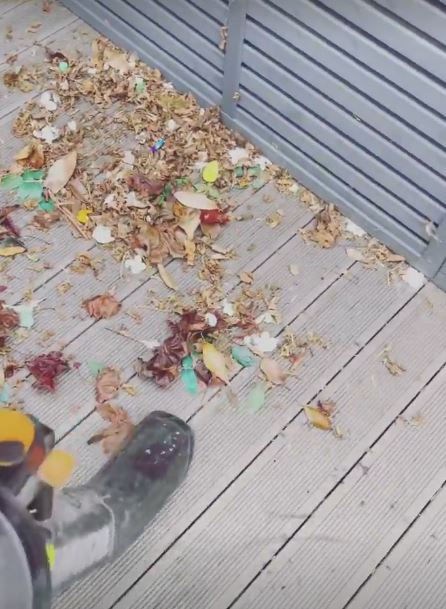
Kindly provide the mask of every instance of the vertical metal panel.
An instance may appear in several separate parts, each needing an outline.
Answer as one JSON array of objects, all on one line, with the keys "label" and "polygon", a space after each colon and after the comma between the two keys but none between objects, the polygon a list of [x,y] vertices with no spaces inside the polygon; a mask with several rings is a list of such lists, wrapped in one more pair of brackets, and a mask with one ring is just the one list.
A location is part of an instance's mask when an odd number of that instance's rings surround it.
[{"label": "vertical metal panel", "polygon": [[[244,133],[272,159],[288,168],[303,183],[320,196],[335,203],[362,226],[407,258],[409,262],[446,288],[446,34],[446,2],[438,0],[236,0],[91,0],[65,0],[65,4],[117,43],[138,53],[144,61],[161,69],[179,89],[193,92],[203,104],[220,103],[226,124]],[[225,51],[219,48],[222,26],[228,26],[228,37]]]}]

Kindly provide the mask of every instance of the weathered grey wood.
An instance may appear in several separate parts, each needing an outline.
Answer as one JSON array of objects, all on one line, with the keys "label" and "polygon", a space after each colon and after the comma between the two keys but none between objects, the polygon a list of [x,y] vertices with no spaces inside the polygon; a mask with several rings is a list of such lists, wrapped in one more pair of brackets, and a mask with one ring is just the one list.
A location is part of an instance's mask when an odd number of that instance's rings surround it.
[{"label": "weathered grey wood", "polygon": [[[296,523],[296,534],[236,605],[237,609],[252,607],[295,607],[297,602],[305,607],[325,606],[329,609],[340,609],[346,606],[353,595],[422,510],[446,482],[446,469],[438,454],[442,454],[446,420],[442,415],[446,389],[446,371],[442,370],[404,413],[404,420],[397,419],[389,430],[367,453],[336,489],[302,526]],[[435,583],[426,565],[413,579],[421,584],[421,598],[430,605],[430,596],[422,585],[426,578]],[[392,410],[401,396],[395,388],[399,381],[393,379],[393,388],[387,383],[389,394],[387,400],[382,390],[383,399]],[[440,302],[435,301],[434,310],[439,306],[438,316],[441,321],[443,350],[441,364],[445,361],[445,332],[442,311],[444,305],[442,293]],[[363,406],[367,404],[366,390],[358,394],[359,385],[356,381],[349,402],[362,399]],[[376,364],[372,370],[375,378],[361,383],[371,390],[380,384]],[[405,607],[399,598],[397,605],[385,603],[381,607]],[[290,461],[284,450],[276,462]],[[412,347],[410,359],[414,363],[415,352]],[[400,334],[395,340],[405,342]],[[438,582],[444,593],[444,582]],[[345,389],[339,389],[338,393],[346,394]],[[321,572],[327,576],[319,579]]]},{"label": "weathered grey wood", "polygon": [[416,609],[428,602],[431,609],[441,609],[444,605],[444,586],[443,572],[446,556],[446,490],[444,486],[442,489],[412,525],[375,572],[371,573],[366,583],[349,605],[349,609],[397,609],[403,606],[407,609]]},{"label": "weathered grey wood", "polygon": [[[0,41],[0,65],[5,64],[6,54],[20,52],[33,45],[35,41],[40,40],[46,37],[76,20],[76,16],[71,13],[65,8],[58,3],[54,3],[50,13],[43,12],[41,2],[32,1],[20,4],[12,10],[4,13],[0,23],[0,30],[2,34]],[[41,23],[41,27],[34,32],[27,32],[28,28],[35,23]],[[11,39],[4,35],[10,27],[12,32]]]}]

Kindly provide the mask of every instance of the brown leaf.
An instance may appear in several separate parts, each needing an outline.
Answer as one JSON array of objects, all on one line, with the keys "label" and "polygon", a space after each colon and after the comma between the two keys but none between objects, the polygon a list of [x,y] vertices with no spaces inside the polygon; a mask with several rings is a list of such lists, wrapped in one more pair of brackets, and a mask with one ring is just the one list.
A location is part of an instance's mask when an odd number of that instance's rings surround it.
[{"label": "brown leaf", "polygon": [[200,224],[200,211],[198,210],[188,209],[186,214],[183,215],[178,222],[178,226],[184,231],[188,239],[191,241],[194,239],[194,235],[196,230]]},{"label": "brown leaf", "polygon": [[342,234],[341,216],[337,209],[331,204],[324,207],[316,216],[315,227],[301,231],[304,238],[309,240],[324,248],[330,248],[334,246]]},{"label": "brown leaf", "polygon": [[21,164],[25,165],[27,164],[31,167],[35,169],[40,169],[44,164],[44,155],[43,148],[42,144],[38,143],[32,142],[20,150],[14,158]]},{"label": "brown leaf", "polygon": [[73,174],[76,167],[77,159],[77,152],[73,149],[71,152],[55,161],[49,170],[43,185],[53,194],[55,194],[65,187]]},{"label": "brown leaf", "polygon": [[96,409],[98,413],[104,420],[110,423],[110,425],[90,438],[86,443],[91,444],[101,441],[103,450],[106,455],[117,454],[127,443],[134,431],[134,425],[131,421],[127,413],[123,408],[115,407],[107,403],[98,405]]},{"label": "brown leaf", "polygon": [[98,320],[101,319],[107,319],[115,315],[119,312],[121,305],[117,300],[114,295],[107,293],[106,294],[98,295],[89,299],[84,301],[82,305],[87,311],[90,316]]},{"label": "brown leaf", "polygon": [[164,266],[161,263],[157,265],[157,266],[159,274],[165,285],[171,289],[177,291],[178,287],[174,279],[173,278]]},{"label": "brown leaf", "polygon": [[32,224],[38,228],[43,229],[48,229],[60,219],[59,211],[53,211],[51,212],[40,212],[35,214],[32,219]]},{"label": "brown leaf", "polygon": [[304,407],[304,411],[310,424],[314,427],[323,430],[328,431],[334,427],[330,418],[324,411],[318,408],[308,406]]},{"label": "brown leaf", "polygon": [[281,368],[277,361],[271,358],[263,358],[261,361],[260,368],[266,377],[268,381],[276,385],[281,385],[286,381],[287,375]]},{"label": "brown leaf", "polygon": [[254,277],[254,276],[252,272],[243,271],[239,273],[239,277],[241,282],[249,285],[253,283]]},{"label": "brown leaf", "polygon": [[218,207],[216,202],[210,199],[205,195],[201,193],[184,191],[176,191],[174,194],[175,198],[183,205],[190,208],[202,210],[206,210],[217,209]]},{"label": "brown leaf", "polygon": [[96,378],[96,398],[99,403],[103,403],[114,398],[117,394],[121,385],[120,373],[116,369],[108,367],[101,371]]},{"label": "brown leaf", "polygon": [[389,350],[387,347],[383,352],[382,361],[387,369],[391,375],[395,376],[399,376],[405,372],[405,368],[400,365],[400,364],[390,357]]},{"label": "brown leaf", "polygon": [[159,196],[163,191],[166,183],[164,180],[156,179],[150,179],[141,174],[130,175],[127,181],[129,187],[134,190],[139,194],[144,197]]},{"label": "brown leaf", "polygon": [[3,348],[5,346],[6,340],[11,333],[14,328],[18,327],[19,323],[19,316],[17,312],[6,307],[4,302],[0,300],[0,348]]}]

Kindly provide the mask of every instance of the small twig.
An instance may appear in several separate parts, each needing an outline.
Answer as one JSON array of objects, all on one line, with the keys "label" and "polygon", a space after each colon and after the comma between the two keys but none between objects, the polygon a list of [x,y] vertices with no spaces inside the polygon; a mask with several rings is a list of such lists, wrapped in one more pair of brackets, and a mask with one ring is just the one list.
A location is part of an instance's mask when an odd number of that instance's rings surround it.
[{"label": "small twig", "polygon": [[71,225],[84,239],[89,240],[89,237],[76,221],[72,213],[67,210],[62,204],[56,201],[56,206],[60,212],[64,215],[65,218]]}]

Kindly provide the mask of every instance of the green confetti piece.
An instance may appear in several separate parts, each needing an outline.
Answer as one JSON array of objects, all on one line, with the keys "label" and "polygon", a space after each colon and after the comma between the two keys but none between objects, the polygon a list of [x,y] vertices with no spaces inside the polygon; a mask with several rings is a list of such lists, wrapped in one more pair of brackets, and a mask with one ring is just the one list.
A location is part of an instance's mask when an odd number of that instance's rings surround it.
[{"label": "green confetti piece", "polygon": [[198,182],[194,184],[194,187],[197,192],[206,192],[208,188],[207,184],[206,184],[202,182]]},{"label": "green confetti piece", "polygon": [[92,360],[91,360],[87,362],[87,365],[90,373],[92,377],[97,377],[98,375],[106,366],[104,363],[98,361]]},{"label": "green confetti piece", "polygon": [[261,174],[261,169],[260,165],[255,165],[251,167],[250,167],[247,172],[248,176],[253,177],[259,177]]},{"label": "green confetti piece", "polygon": [[62,73],[66,73],[69,69],[69,64],[65,61],[60,61],[58,65],[59,71]]},{"label": "green confetti piece", "polygon": [[251,391],[248,396],[247,401],[248,409],[253,413],[257,412],[264,406],[266,399],[266,392],[263,384],[257,384]]},{"label": "green confetti piece", "polygon": [[266,182],[262,177],[258,177],[251,183],[251,187],[255,190],[258,190],[264,186]]},{"label": "green confetti piece", "polygon": [[146,90],[146,83],[142,78],[135,83],[135,91],[138,93],[144,93]]},{"label": "green confetti piece", "polygon": [[18,305],[11,307],[19,316],[19,326],[28,329],[31,329],[35,322],[34,318],[33,313],[35,306],[35,304],[24,304],[22,305]]},{"label": "green confetti piece", "polygon": [[234,172],[235,176],[239,178],[244,176],[244,168],[241,166],[239,165],[235,167]]},{"label": "green confetti piece", "polygon": [[22,179],[27,182],[30,181],[42,181],[44,177],[45,173],[44,170],[25,170],[22,174]]},{"label": "green confetti piece", "polygon": [[43,210],[44,211],[49,212],[54,211],[55,207],[55,206],[54,202],[50,199],[46,200],[42,198],[39,202],[39,208]]},{"label": "green confetti piece", "polygon": [[9,403],[10,399],[10,387],[8,383],[4,383],[4,384],[0,391],[0,403]]},{"label": "green confetti piece", "polygon": [[2,178],[1,183],[1,187],[7,190],[14,190],[18,188],[22,183],[22,181],[23,181],[21,176],[13,175],[6,175]]},{"label": "green confetti piece", "polygon": [[256,359],[252,353],[247,347],[238,345],[234,345],[231,349],[232,356],[235,361],[244,367],[249,367],[255,365]]},{"label": "green confetti piece", "polygon": [[198,381],[196,374],[193,368],[194,360],[193,362],[193,357],[189,355],[182,359],[182,363],[181,378],[184,385],[187,391],[191,394],[195,395],[199,392],[199,388]]},{"label": "green confetti piece", "polygon": [[210,198],[214,199],[218,199],[220,196],[220,192],[215,188],[211,186],[207,188],[207,193]]},{"label": "green confetti piece", "polygon": [[31,200],[39,200],[42,198],[43,190],[42,183],[38,181],[23,181],[17,190],[17,195],[22,201]]}]

